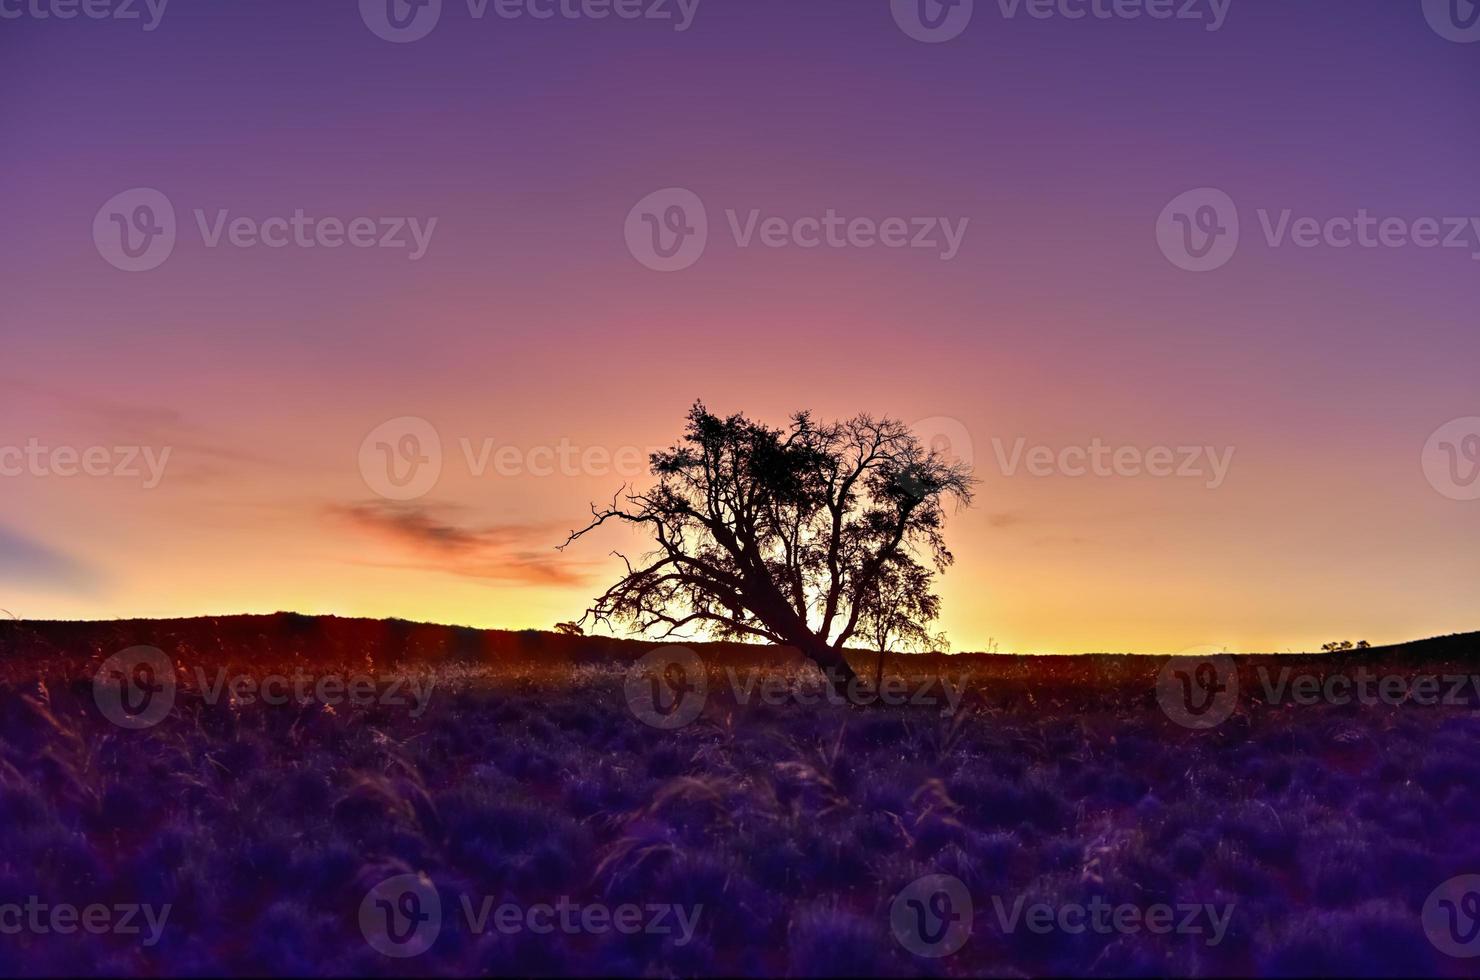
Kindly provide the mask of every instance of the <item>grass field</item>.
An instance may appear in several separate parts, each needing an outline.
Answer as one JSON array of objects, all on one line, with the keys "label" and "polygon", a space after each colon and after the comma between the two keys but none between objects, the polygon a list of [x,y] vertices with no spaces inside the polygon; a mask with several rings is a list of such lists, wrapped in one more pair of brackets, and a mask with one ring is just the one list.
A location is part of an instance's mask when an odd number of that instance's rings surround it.
[{"label": "grass field", "polygon": [[[1445,952],[1435,889],[1480,868],[1480,730],[1465,637],[1344,657],[1237,658],[1238,693],[1222,722],[1200,729],[1178,723],[1158,702],[1162,657],[911,657],[888,661],[904,704],[861,706],[839,701],[783,649],[696,645],[707,689],[691,719],[646,715],[631,667],[653,644],[283,616],[150,624],[0,624],[0,822],[10,839],[0,862],[0,942],[6,973],[253,974],[1059,974],[1472,975],[1474,962]],[[110,656],[141,643],[162,650],[173,671],[166,714],[134,729],[110,721],[94,679]],[[1399,678],[1383,697],[1344,704],[1321,679],[1368,670]],[[1469,890],[1460,886],[1448,908],[1455,944],[1466,938]],[[104,907],[93,930],[47,916],[57,907]],[[1430,705],[1413,678],[1455,678]],[[133,933],[122,927],[120,908],[136,906]]]}]

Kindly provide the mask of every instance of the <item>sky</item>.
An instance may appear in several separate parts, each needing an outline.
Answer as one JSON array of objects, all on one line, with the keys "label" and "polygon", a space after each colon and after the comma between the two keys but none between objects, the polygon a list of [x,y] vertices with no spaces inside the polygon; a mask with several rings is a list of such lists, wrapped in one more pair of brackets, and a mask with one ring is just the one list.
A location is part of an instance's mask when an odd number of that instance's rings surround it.
[{"label": "sky", "polygon": [[554,550],[596,503],[648,478],[636,459],[676,438],[692,402],[781,424],[791,413],[892,415],[976,469],[977,503],[951,517],[942,624],[955,649],[1039,652],[1311,649],[1333,639],[1392,641],[1479,628],[1480,531],[1480,202],[1473,177],[1480,140],[1480,32],[1468,0],[1120,0],[976,0],[948,8],[929,0],[478,0],[207,3],[95,0],[74,18],[67,0],[0,0],[0,198],[0,607],[21,618],[153,617],[285,610],[538,629],[576,617],[641,544],[617,531]]}]

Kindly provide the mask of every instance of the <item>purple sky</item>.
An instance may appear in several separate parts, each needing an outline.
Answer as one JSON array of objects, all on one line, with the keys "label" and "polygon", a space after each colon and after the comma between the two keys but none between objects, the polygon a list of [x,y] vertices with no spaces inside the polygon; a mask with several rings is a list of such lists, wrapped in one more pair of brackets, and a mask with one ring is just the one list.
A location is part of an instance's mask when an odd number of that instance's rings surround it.
[{"label": "purple sky", "polygon": [[[574,617],[612,572],[602,546],[557,556],[549,547],[623,480],[605,471],[551,477],[470,475],[457,441],[643,448],[672,440],[692,399],[781,422],[792,409],[950,420],[969,436],[982,485],[978,507],[953,525],[944,624],[958,648],[1177,650],[1204,643],[1268,649],[1473,628],[1480,501],[1453,499],[1425,478],[1426,439],[1448,421],[1480,415],[1480,262],[1478,45],[1442,38],[1418,0],[1231,0],[1216,31],[1203,1],[1194,20],[1033,18],[1028,6],[977,0],[969,27],[942,44],[913,41],[883,0],[701,0],[683,32],[671,20],[509,19],[447,0],[431,33],[409,44],[378,38],[353,2],[168,3],[159,21],[36,18],[32,0],[0,22],[0,165],[5,173],[0,446],[171,446],[168,472],[156,488],[125,478],[0,477],[0,605],[24,616],[156,615],[286,608],[526,627]],[[1224,481],[1004,473],[996,445],[1088,446],[1096,437],[1113,446],[1234,448]],[[965,228],[959,250],[739,246],[725,213],[945,220]],[[206,215],[437,219],[425,249],[206,246],[194,211]],[[391,507],[368,489],[355,457],[367,432],[404,415],[431,421],[450,459],[433,491]],[[694,192],[708,210],[710,243],[691,269],[655,273],[627,251],[623,220],[643,197],[673,186]],[[1463,248],[1270,245],[1259,212],[1301,218],[1465,219]],[[175,249],[158,268],[130,274],[104,261],[89,229],[106,201],[141,186],[164,193],[179,219]],[[1185,272],[1158,249],[1157,218],[1175,196],[1203,186],[1227,192],[1242,225],[1237,254],[1215,271]]]}]

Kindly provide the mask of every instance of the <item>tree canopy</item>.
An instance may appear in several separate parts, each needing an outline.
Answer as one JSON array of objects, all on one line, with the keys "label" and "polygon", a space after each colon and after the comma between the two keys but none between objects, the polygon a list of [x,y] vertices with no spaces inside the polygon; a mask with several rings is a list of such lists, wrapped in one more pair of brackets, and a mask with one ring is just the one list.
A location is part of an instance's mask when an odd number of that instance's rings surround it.
[{"label": "tree canopy", "polygon": [[563,548],[611,521],[636,526],[650,536],[656,547],[636,561],[619,554],[626,568],[620,580],[595,600],[582,619],[667,638],[691,629],[718,639],[752,639],[794,646],[825,669],[851,680],[853,673],[842,653],[849,642],[878,630],[882,618],[902,636],[923,636],[939,608],[932,579],[954,561],[943,537],[947,504],[969,505],[974,485],[968,465],[928,449],[901,421],[867,415],[821,424],[804,411],[793,416],[785,427],[773,428],[739,414],[718,417],[698,403],[689,411],[685,433],[676,444],[649,457],[656,485],[641,491],[623,488],[606,507],[593,506],[591,523],[571,533]]}]

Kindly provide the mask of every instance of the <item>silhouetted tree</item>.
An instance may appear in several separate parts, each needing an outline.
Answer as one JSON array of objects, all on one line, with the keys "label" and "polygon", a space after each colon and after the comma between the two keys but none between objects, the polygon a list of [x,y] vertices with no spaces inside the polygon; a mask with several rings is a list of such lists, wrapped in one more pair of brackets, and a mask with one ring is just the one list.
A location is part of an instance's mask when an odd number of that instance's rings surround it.
[{"label": "silhouetted tree", "polygon": [[[606,508],[592,507],[592,522],[571,534],[562,548],[610,521],[633,525],[651,536],[657,547],[635,564],[622,554],[626,574],[592,604],[579,622],[621,623],[637,631],[669,638],[690,627],[720,639],[758,639],[796,647],[841,686],[855,676],[843,652],[864,625],[896,612],[892,628],[897,631],[938,609],[930,569],[940,573],[954,560],[943,541],[946,500],[969,505],[973,483],[968,466],[927,450],[902,422],[863,415],[833,424],[815,423],[807,412],[797,414],[780,430],[736,414],[722,419],[696,404],[688,415],[686,433],[676,445],[649,457],[657,485],[643,492],[620,492]],[[904,591],[889,591],[880,583],[911,568]]]},{"label": "silhouetted tree", "polygon": [[933,572],[902,551],[884,563],[872,589],[861,601],[863,611],[859,619],[859,633],[877,652],[874,685],[876,691],[881,688],[886,655],[893,651],[919,651],[948,648],[946,637],[930,633],[930,625],[939,615],[940,599],[931,591]]}]

